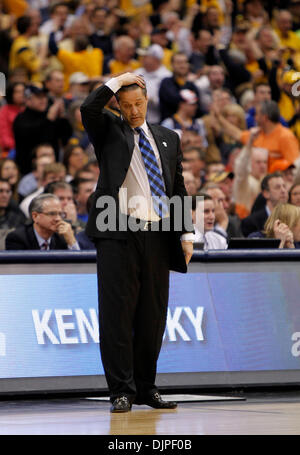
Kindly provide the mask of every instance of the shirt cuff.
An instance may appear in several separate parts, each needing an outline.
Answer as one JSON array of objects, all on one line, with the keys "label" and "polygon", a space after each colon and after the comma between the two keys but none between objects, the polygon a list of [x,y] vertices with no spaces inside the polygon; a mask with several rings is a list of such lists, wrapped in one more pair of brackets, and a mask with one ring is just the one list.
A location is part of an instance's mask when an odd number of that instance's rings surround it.
[{"label": "shirt cuff", "polygon": [[191,233],[187,233],[182,235],[180,240],[183,241],[195,242],[195,234]]},{"label": "shirt cuff", "polygon": [[115,93],[121,88],[121,85],[118,79],[117,78],[113,78],[111,79],[104,84],[108,87]]},{"label": "shirt cuff", "polygon": [[69,246],[71,245],[68,245],[68,249],[73,251],[77,251],[81,249],[80,248],[78,242],[76,241],[73,245]]}]

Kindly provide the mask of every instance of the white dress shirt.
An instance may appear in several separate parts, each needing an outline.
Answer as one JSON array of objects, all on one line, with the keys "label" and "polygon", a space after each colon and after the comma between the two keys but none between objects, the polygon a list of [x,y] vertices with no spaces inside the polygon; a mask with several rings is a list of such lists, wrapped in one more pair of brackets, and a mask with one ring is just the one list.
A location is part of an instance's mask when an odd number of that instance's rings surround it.
[{"label": "white dress shirt", "polygon": [[196,226],[194,226],[195,232],[195,242],[204,243],[204,249],[205,251],[213,249],[216,250],[222,249],[221,250],[227,249],[227,242],[225,238],[219,234],[213,231],[208,231],[204,233],[198,230]]},{"label": "white dress shirt", "polygon": [[[119,196],[120,212],[127,215],[147,221],[159,221],[160,218],[154,209],[149,182],[146,170],[139,146],[139,134],[134,131],[134,148],[129,168],[124,181],[119,191]],[[154,139],[148,126],[146,120],[140,127],[143,131],[149,142],[153,150],[159,166],[163,181],[162,167],[159,152]],[[115,93],[122,87],[119,82],[115,77],[104,84],[107,86]],[[190,241],[194,241],[194,234],[183,234],[180,240]]]}]

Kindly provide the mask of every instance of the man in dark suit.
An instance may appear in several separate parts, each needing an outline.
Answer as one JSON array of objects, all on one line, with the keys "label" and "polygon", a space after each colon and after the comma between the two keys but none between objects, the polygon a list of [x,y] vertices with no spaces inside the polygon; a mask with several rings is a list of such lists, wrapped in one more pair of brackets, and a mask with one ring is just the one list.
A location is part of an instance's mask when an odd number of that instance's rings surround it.
[{"label": "man in dark suit", "polygon": [[33,221],[31,224],[22,226],[14,231],[10,232],[6,238],[6,250],[42,250],[46,251],[54,249],[57,250],[78,250],[80,249],[74,235],[71,224],[63,221],[64,214],[62,211],[61,204],[57,196],[52,194],[44,193],[33,199],[30,205],[29,211]]},{"label": "man in dark suit", "polygon": [[241,224],[241,228],[244,236],[247,237],[252,233],[260,231],[263,231],[265,223],[274,208],[279,202],[284,203],[288,202],[288,193],[285,181],[284,182],[283,176],[280,172],[276,171],[276,172],[268,174],[262,179],[261,186],[262,194],[266,201],[266,203],[264,207],[252,213],[247,217],[242,220]]},{"label": "man in dark suit", "polygon": [[[182,202],[186,193],[182,175],[180,143],[178,135],[172,131],[160,126],[150,125],[145,121],[147,109],[147,97],[145,83],[142,77],[128,72],[111,80],[91,93],[81,107],[83,123],[93,144],[99,164],[100,174],[86,229],[87,234],[94,239],[97,251],[100,341],[101,355],[112,404],[110,412],[128,412],[133,404],[146,404],[154,408],[169,409],[178,406],[175,402],[163,401],[155,385],[156,367],[166,322],[170,269],[185,272],[193,250],[193,229],[189,210],[184,207],[178,212],[157,200],[177,196]],[[104,108],[115,93],[120,106],[121,116],[116,116]],[[180,230],[174,229],[174,223],[185,218],[187,222]],[[171,227],[168,231],[163,229],[164,222],[170,220]]]}]

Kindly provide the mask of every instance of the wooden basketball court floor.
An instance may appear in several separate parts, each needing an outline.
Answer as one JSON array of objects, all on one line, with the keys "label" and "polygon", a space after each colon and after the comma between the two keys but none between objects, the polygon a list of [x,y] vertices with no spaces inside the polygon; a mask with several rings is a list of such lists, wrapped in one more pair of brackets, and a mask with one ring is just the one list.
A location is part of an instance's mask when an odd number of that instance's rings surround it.
[{"label": "wooden basketball court floor", "polygon": [[245,400],[241,401],[185,402],[179,404],[177,409],[162,411],[152,409],[146,406],[133,406],[132,411],[125,414],[111,414],[109,411],[110,403],[75,397],[71,398],[0,400],[0,435],[177,435],[300,435],[300,390],[286,393],[258,393],[244,394]]}]

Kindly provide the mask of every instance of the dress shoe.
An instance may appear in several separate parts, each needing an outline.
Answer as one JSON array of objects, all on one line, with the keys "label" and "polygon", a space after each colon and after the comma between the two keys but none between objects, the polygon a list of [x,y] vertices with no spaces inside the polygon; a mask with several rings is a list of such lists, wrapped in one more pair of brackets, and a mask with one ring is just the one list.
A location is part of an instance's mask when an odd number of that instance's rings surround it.
[{"label": "dress shoe", "polygon": [[147,398],[144,403],[145,404],[156,409],[173,409],[177,408],[177,403],[172,401],[164,401],[158,391],[151,393]]},{"label": "dress shoe", "polygon": [[128,412],[130,411],[132,406],[129,400],[126,396],[119,396],[121,397],[117,397],[113,402],[110,411],[113,413],[117,413]]}]

